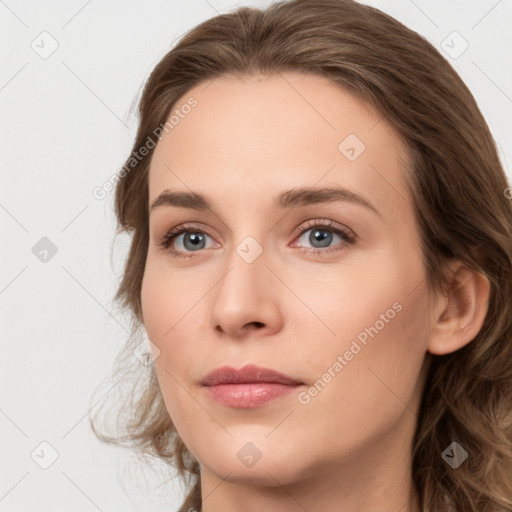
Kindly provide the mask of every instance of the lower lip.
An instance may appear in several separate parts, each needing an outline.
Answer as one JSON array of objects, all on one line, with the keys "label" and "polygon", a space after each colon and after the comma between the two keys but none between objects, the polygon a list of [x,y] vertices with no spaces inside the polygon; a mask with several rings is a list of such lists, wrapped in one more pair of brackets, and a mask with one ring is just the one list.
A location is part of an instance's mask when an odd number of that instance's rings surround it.
[{"label": "lower lip", "polygon": [[276,383],[270,383],[263,382],[259,383],[225,384],[210,386],[206,386],[206,390],[213,399],[220,403],[231,407],[246,408],[253,408],[264,404],[276,398],[284,396],[297,389],[299,385],[287,385]]}]

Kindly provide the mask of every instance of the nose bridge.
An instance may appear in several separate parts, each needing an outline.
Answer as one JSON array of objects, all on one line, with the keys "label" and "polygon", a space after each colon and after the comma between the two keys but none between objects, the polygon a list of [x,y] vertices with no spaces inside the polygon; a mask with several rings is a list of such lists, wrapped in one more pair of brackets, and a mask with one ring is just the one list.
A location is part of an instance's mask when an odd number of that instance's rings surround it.
[{"label": "nose bridge", "polygon": [[251,280],[254,273],[263,276],[270,271],[265,267],[268,262],[270,254],[268,250],[271,244],[270,238],[274,232],[267,233],[266,225],[258,220],[263,218],[263,212],[259,209],[258,205],[251,204],[247,201],[243,202],[238,197],[237,202],[239,210],[236,221],[233,225],[231,233],[229,248],[226,265],[227,269],[232,269],[230,273],[235,272],[240,273],[241,277]]},{"label": "nose bridge", "polygon": [[212,317],[213,327],[234,335],[240,335],[247,324],[263,325],[272,330],[277,329],[281,317],[279,309],[279,301],[276,288],[268,283],[273,275],[267,267],[270,255],[255,237],[248,235],[232,246],[225,262],[226,273],[218,284],[212,307]]},{"label": "nose bridge", "polygon": [[268,264],[268,256],[261,243],[251,236],[246,236],[242,241],[233,246],[227,259],[226,264],[227,273],[220,284],[224,295],[230,295],[234,297],[241,303],[247,300],[254,301],[259,294],[261,285],[267,281],[270,273],[266,265]]}]

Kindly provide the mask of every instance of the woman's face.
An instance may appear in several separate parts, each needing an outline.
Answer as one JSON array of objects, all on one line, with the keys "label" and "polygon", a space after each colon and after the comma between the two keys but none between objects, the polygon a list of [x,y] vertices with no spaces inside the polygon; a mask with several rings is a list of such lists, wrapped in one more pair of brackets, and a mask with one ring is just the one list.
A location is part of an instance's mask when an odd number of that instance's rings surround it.
[{"label": "woman's face", "polygon": [[[426,281],[421,257],[419,234],[403,178],[408,161],[406,151],[394,130],[376,111],[326,79],[312,75],[289,73],[267,77],[221,77],[190,90],[173,109],[174,117],[153,153],[149,179],[149,201],[152,206],[149,222],[150,238],[142,289],[143,318],[148,336],[160,352],[154,362],[166,407],[180,436],[204,470],[231,481],[277,485],[307,480],[333,466],[349,468],[395,460],[404,466],[404,455],[410,448],[424,376],[429,324]],[[208,387],[200,383],[212,370],[228,365],[237,369],[249,364],[275,370],[302,384],[292,386],[254,384]],[[163,246],[170,229],[187,229]],[[199,194],[212,209],[192,197],[188,194]],[[273,391],[282,393],[268,399]]]}]

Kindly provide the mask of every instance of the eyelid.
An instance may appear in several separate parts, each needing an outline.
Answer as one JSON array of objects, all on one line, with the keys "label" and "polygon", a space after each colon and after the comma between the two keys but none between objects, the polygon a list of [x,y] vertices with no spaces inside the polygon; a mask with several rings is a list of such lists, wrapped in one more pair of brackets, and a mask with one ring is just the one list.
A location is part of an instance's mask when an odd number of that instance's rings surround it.
[{"label": "eyelid", "polygon": [[321,218],[315,218],[307,221],[303,222],[294,230],[293,235],[295,237],[301,235],[305,232],[315,227],[318,227],[337,232],[341,232],[349,241],[354,242],[357,240],[358,236],[349,228],[335,221],[329,219]]},{"label": "eyelid", "polygon": [[200,232],[205,234],[214,240],[214,236],[209,232],[208,228],[204,227],[201,223],[197,223],[193,222],[185,222],[178,225],[165,232],[163,236],[159,240],[159,245],[163,246],[164,250],[170,250],[169,248],[164,246],[164,245],[167,240],[173,240],[169,244],[173,242],[176,238],[185,232]]}]

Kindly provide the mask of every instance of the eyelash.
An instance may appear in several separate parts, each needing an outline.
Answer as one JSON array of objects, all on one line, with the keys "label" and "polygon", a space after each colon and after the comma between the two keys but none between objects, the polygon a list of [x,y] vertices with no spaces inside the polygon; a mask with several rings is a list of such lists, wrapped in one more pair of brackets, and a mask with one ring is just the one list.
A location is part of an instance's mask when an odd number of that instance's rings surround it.
[{"label": "eyelash", "polygon": [[[299,238],[306,232],[314,228],[320,228],[324,230],[330,231],[340,236],[345,239],[345,245],[351,245],[356,242],[357,236],[352,232],[346,228],[332,221],[314,220],[310,220],[297,229],[294,236]],[[190,258],[194,256],[194,252],[201,252],[199,251],[194,251],[184,256],[183,251],[174,250],[170,247],[174,240],[182,234],[188,232],[210,235],[199,226],[191,224],[182,224],[172,229],[164,235],[160,242],[161,247],[169,252],[175,257]],[[343,249],[321,249],[317,248],[313,249],[302,248],[307,252],[315,254],[336,252]]]}]

